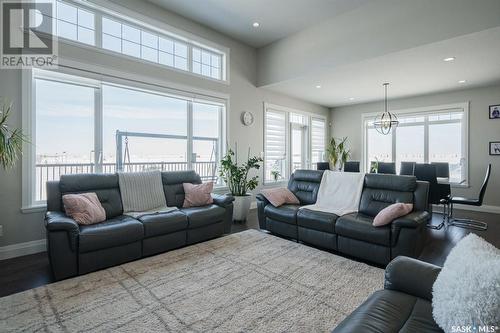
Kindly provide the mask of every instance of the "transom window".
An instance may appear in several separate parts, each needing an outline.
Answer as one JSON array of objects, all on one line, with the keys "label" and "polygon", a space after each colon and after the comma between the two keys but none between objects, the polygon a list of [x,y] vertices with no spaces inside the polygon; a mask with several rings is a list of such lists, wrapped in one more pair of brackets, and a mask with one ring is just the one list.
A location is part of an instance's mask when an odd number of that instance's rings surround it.
[{"label": "transom window", "polygon": [[225,72],[226,56],[224,52],[196,43],[196,45],[182,38],[177,38],[170,34],[155,31],[118,14],[114,16],[105,11],[66,1],[57,0],[53,21],[53,25],[58,37],[100,48],[153,63],[170,67],[180,70],[186,71],[212,79],[226,81]]},{"label": "transom window", "polygon": [[204,180],[219,183],[217,168],[224,142],[223,125],[225,100],[205,100],[157,90],[151,90],[128,85],[39,70],[33,70],[31,136],[34,142],[30,145],[32,160],[30,171],[29,205],[43,203],[46,198],[45,182],[58,179],[63,174],[91,173],[136,172],[151,170],[173,171],[178,170],[195,170]]},{"label": "transom window", "polygon": [[401,124],[388,135],[383,135],[377,132],[373,125],[374,115],[363,115],[364,127],[364,163],[365,171],[369,172],[371,162],[395,162],[398,174],[402,162],[430,163],[435,162],[444,162],[449,163],[450,173],[450,182],[455,184],[466,185],[468,181],[468,161],[467,157],[468,147],[468,105],[463,104],[448,106],[427,108],[423,110],[396,113]]},{"label": "transom window", "polygon": [[281,181],[288,179],[291,173],[298,169],[306,169],[315,167],[317,162],[323,161],[326,141],[326,119],[318,116],[312,116],[308,114],[274,105],[266,104],[265,109],[264,142],[264,179],[266,183]]}]

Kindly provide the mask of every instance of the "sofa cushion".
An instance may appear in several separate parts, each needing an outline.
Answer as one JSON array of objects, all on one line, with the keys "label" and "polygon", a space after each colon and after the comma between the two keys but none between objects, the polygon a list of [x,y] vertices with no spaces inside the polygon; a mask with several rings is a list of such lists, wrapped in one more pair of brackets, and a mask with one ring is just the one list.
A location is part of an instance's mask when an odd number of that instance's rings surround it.
[{"label": "sofa cushion", "polygon": [[140,240],[144,237],[144,231],[143,224],[139,221],[131,217],[122,215],[105,221],[104,222],[92,225],[80,226],[79,245],[79,252],[81,253],[93,251],[105,248],[109,248],[134,242]]},{"label": "sofa cushion", "polygon": [[145,237],[149,237],[167,234],[178,231],[187,229],[188,223],[187,216],[183,212],[179,211],[172,211],[172,212],[156,214],[141,216],[143,217],[138,218],[143,224]]},{"label": "sofa cushion", "polygon": [[[118,182],[118,176],[115,174],[74,174],[70,175],[63,175],[60,177],[59,186],[61,196],[65,194],[95,192],[106,213],[106,218],[109,219],[119,216],[123,214],[123,210],[120,192]],[[59,199],[62,203],[62,198]]]},{"label": "sofa cushion", "polygon": [[358,332],[356,333],[373,332],[395,333],[400,332],[442,332],[432,318],[432,307],[431,302],[401,292],[389,290],[381,290],[372,294],[369,298],[334,329],[333,332],[337,333]]},{"label": "sofa cushion", "polygon": [[199,207],[183,208],[179,210],[187,216],[188,222],[188,228],[191,229],[209,225],[212,224],[223,221],[225,214],[226,210],[219,206],[213,204],[207,206]]},{"label": "sofa cushion", "polygon": [[266,217],[279,221],[291,224],[297,224],[297,213],[299,209],[300,205],[293,205],[287,204],[279,207],[275,207],[271,205],[267,205],[264,210]]},{"label": "sofa cushion", "polygon": [[200,176],[193,170],[189,170],[187,171],[176,171],[162,172],[162,178],[163,188],[167,202],[167,206],[171,207],[174,206],[181,208],[183,205],[185,197],[183,183],[201,184],[202,182]]},{"label": "sofa cushion", "polygon": [[323,171],[311,170],[296,170],[291,176],[288,184],[288,188],[299,200],[302,205],[313,204],[316,202],[317,196],[323,173]]},{"label": "sofa cushion", "polygon": [[300,209],[297,215],[297,225],[307,228],[330,233],[334,233],[334,229],[335,223],[338,218],[338,216],[334,214],[306,209]]},{"label": "sofa cushion", "polygon": [[352,213],[339,217],[336,222],[335,227],[335,232],[339,235],[346,237],[381,245],[386,246],[390,246],[390,233],[391,231],[390,226],[375,227],[372,225],[373,221],[372,217],[357,213]]}]

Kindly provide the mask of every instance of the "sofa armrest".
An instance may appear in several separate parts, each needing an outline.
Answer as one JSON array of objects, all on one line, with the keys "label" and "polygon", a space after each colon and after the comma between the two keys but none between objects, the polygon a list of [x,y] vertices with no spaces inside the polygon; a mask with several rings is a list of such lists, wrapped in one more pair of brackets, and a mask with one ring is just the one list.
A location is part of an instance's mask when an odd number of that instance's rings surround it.
[{"label": "sofa armrest", "polygon": [[256,195],[257,209],[258,216],[259,226],[261,230],[267,230],[266,219],[264,211],[265,207],[271,203],[260,193]]},{"label": "sofa armrest", "polygon": [[45,220],[45,226],[48,232],[63,231],[67,231],[72,251],[73,250],[76,250],[77,239],[80,232],[79,226],[75,220],[65,215],[63,212],[59,212],[50,211],[46,213]]},{"label": "sofa armrest", "polygon": [[257,194],[255,198],[256,198],[257,201],[261,201],[262,202],[266,205],[270,202],[260,193],[258,194]]},{"label": "sofa armrest", "polygon": [[415,211],[407,215],[397,219],[392,222],[392,227],[397,227],[416,228],[423,224],[427,224],[427,222],[430,218],[431,217],[428,211]]},{"label": "sofa armrest", "polygon": [[441,269],[440,267],[415,259],[403,256],[398,256],[387,265],[385,272],[385,276],[384,289],[400,291],[411,295],[431,301],[432,299],[432,287]]},{"label": "sofa armrest", "polygon": [[224,195],[216,194],[212,193],[213,203],[219,206],[224,207],[228,206],[230,204],[235,200],[233,196],[229,194]]},{"label": "sofa armrest", "polygon": [[79,233],[79,228],[77,222],[73,219],[61,212],[52,212],[50,211],[46,213],[45,222],[46,228],[50,231],[62,231],[75,232]]}]

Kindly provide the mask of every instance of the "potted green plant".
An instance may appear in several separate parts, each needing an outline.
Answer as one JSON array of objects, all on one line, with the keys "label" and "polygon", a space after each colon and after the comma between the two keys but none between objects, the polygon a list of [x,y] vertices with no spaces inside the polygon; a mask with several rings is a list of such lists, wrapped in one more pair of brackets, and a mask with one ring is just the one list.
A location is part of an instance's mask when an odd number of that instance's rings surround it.
[{"label": "potted green plant", "polygon": [[342,170],[343,166],[347,160],[350,156],[350,151],[347,147],[347,137],[341,138],[342,139],[332,137],[329,142],[326,151],[328,159],[330,163],[330,169],[335,170]]},{"label": "potted green plant", "polygon": [[13,167],[19,157],[22,153],[22,146],[26,139],[22,132],[22,130],[18,128],[12,129],[8,126],[7,122],[13,105],[4,100],[1,101],[0,120],[0,165],[5,169]]},{"label": "potted green plant", "polygon": [[248,151],[247,161],[240,165],[238,165],[237,152],[237,147],[235,147],[236,152],[231,149],[229,149],[221,161],[219,174],[228,187],[230,192],[235,198],[233,210],[233,220],[238,221],[246,221],[250,207],[252,196],[248,191],[255,189],[258,185],[258,176],[249,177],[249,172],[253,169],[257,170],[260,169],[260,164],[264,160],[259,156],[250,157],[250,148]]}]

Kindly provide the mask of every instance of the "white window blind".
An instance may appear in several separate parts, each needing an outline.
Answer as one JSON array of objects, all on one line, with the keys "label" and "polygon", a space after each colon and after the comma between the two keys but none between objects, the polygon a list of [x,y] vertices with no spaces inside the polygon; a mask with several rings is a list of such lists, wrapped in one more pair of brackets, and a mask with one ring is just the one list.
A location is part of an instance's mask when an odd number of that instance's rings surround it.
[{"label": "white window blind", "polygon": [[326,140],[325,134],[326,130],[326,123],[324,119],[312,118],[311,123],[311,159],[312,165],[314,168],[317,162],[322,162],[326,144],[325,140]]},{"label": "white window blind", "polygon": [[287,135],[287,128],[286,113],[284,112],[268,109],[265,113],[265,180],[270,181],[274,180],[273,174],[278,171],[282,178],[286,175],[287,153],[286,151],[287,147],[286,141]]}]

